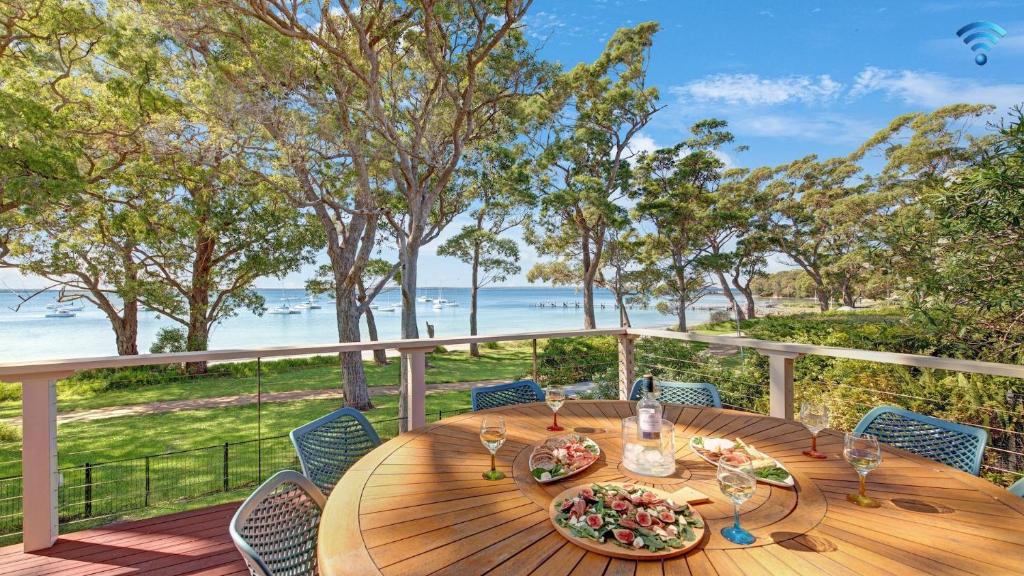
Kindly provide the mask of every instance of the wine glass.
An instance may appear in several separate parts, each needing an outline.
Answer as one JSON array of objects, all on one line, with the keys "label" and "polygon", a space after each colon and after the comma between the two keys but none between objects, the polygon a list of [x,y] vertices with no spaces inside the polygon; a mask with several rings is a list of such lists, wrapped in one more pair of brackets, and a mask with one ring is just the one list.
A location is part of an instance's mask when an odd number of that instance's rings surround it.
[{"label": "wine glass", "polygon": [[811,432],[811,446],[810,450],[803,451],[804,455],[812,458],[821,459],[826,459],[827,455],[817,451],[816,444],[817,436],[820,431],[828,427],[829,419],[829,413],[827,405],[821,402],[802,402],[800,410],[800,417],[801,423]]},{"label": "wine glass", "polygon": [[557,411],[561,408],[565,401],[565,395],[563,387],[558,385],[549,385],[545,392],[545,399],[547,404],[553,411],[553,421],[552,425],[548,426],[547,430],[555,432],[563,431],[566,429],[560,426],[557,421]]},{"label": "wine glass", "polygon": [[506,477],[503,472],[496,470],[495,455],[506,440],[506,430],[504,417],[499,415],[484,415],[481,421],[480,434],[481,442],[491,455],[491,467],[489,471],[483,473],[483,478],[489,480],[500,480]]},{"label": "wine glass", "polygon": [[718,462],[717,477],[720,489],[724,495],[730,498],[734,505],[734,525],[721,528],[721,534],[728,540],[736,544],[747,545],[752,544],[756,539],[754,535],[740,526],[739,506],[754,495],[756,488],[756,480],[749,456],[734,454],[726,458],[720,458]]},{"label": "wine glass", "polygon": [[879,502],[865,495],[866,475],[881,464],[882,456],[878,438],[867,433],[857,434],[848,432],[845,436],[844,449],[844,457],[857,471],[859,478],[859,494],[848,494],[847,500],[862,507],[876,508],[880,506]]}]

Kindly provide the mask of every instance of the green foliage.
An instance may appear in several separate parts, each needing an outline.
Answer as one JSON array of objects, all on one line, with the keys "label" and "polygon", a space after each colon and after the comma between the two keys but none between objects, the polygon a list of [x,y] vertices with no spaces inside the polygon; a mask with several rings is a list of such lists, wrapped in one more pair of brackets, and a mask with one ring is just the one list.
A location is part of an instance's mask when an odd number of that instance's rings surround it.
[{"label": "green foliage", "polygon": [[[552,339],[546,342],[538,359],[538,372],[541,379],[545,384],[567,385],[598,379],[609,380],[609,372],[617,372],[618,352],[617,340],[613,337],[576,337]],[[610,379],[617,383],[617,377]]]},{"label": "green foliage", "polygon": [[751,286],[756,295],[763,297],[790,298],[810,298],[814,296],[814,285],[810,277],[802,270],[784,270],[753,279]]},{"label": "green foliage", "polygon": [[20,427],[4,422],[0,422],[0,443],[13,443],[20,442],[22,438],[22,431]]},{"label": "green foliage", "polygon": [[150,348],[150,354],[185,352],[186,347],[186,340],[184,331],[179,328],[170,328],[164,327],[158,330],[156,337]]}]

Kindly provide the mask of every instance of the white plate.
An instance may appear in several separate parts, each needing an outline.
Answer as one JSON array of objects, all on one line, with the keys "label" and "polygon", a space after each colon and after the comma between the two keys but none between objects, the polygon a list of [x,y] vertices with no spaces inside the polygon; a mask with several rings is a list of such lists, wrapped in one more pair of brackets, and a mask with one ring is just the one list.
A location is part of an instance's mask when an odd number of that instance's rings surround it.
[{"label": "white plate", "polygon": [[[790,475],[786,481],[778,481],[761,478],[757,478],[757,481],[763,483],[771,485],[790,488],[795,486],[795,481],[790,471],[780,462],[776,459],[773,459],[776,466],[787,471]],[[690,438],[689,444],[692,451],[699,457],[711,464],[717,466],[717,460],[705,455],[702,448],[693,443],[695,439],[700,438],[704,440],[712,439],[696,436]]]},{"label": "white plate", "polygon": [[[560,481],[580,473],[588,469],[600,458],[601,450],[597,442],[585,436],[578,434],[566,434],[565,436],[572,436],[578,438],[581,443],[586,442],[592,443],[597,449],[594,461],[583,467],[566,474],[551,478],[547,480],[541,480],[535,477],[534,478],[539,484],[546,484]],[[533,447],[528,463],[531,474],[535,467],[533,464],[533,452],[545,442],[542,442]],[[549,438],[544,441],[550,440]]]}]

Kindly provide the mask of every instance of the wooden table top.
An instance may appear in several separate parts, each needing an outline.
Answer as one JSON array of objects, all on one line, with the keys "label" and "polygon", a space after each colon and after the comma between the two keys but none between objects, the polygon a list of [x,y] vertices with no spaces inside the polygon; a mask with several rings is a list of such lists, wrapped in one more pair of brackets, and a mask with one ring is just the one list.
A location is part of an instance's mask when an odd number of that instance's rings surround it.
[{"label": "wooden table top", "polygon": [[[485,481],[479,474],[489,468],[489,457],[478,438],[480,413],[458,415],[393,439],[370,453],[349,470],[328,499],[319,534],[320,572],[327,576],[382,574],[388,576],[442,574],[465,576],[481,574],[589,575],[808,574],[979,574],[1024,574],[1024,501],[987,481],[895,449],[885,448],[882,465],[868,476],[868,494],[882,501],[880,509],[863,509],[847,502],[846,495],[857,489],[857,473],[841,458],[842,434],[823,431],[817,445],[830,458],[812,461],[800,453],[809,446],[809,433],[798,423],[738,411],[667,405],[664,418],[676,423],[677,473],[669,478],[638,477],[621,466],[620,419],[632,414],[630,401],[567,401],[558,419],[570,431],[575,427],[605,428],[607,433],[588,434],[600,444],[603,456],[589,470],[563,482],[540,486],[530,477],[527,461],[533,445],[547,437],[551,413],[545,404],[516,405],[487,412],[505,414],[508,440],[498,453],[498,467],[508,475],[504,481]],[[695,506],[710,525],[705,543],[692,552],[670,560],[637,562],[612,559],[581,549],[555,532],[548,518],[547,504],[564,487],[587,482],[630,482],[671,490],[689,485],[712,497],[712,502]],[[795,490],[758,483],[756,496],[741,507],[743,525],[758,538],[752,546],[736,546],[719,535],[720,528],[731,521],[732,506],[716,487],[714,467],[699,459],[687,446],[691,435],[740,437],[783,462],[797,480]]]}]

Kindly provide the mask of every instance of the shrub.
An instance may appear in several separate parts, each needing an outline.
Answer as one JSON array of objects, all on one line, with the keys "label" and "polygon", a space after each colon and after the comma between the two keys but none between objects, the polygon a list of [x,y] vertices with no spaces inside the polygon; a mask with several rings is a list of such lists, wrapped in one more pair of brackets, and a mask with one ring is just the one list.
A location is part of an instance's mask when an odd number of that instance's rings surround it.
[{"label": "shrub", "polygon": [[545,383],[564,385],[593,380],[599,375],[605,375],[604,379],[608,379],[606,374],[609,369],[617,370],[618,354],[617,340],[613,337],[577,337],[548,340],[538,358],[538,369],[539,375]]}]

